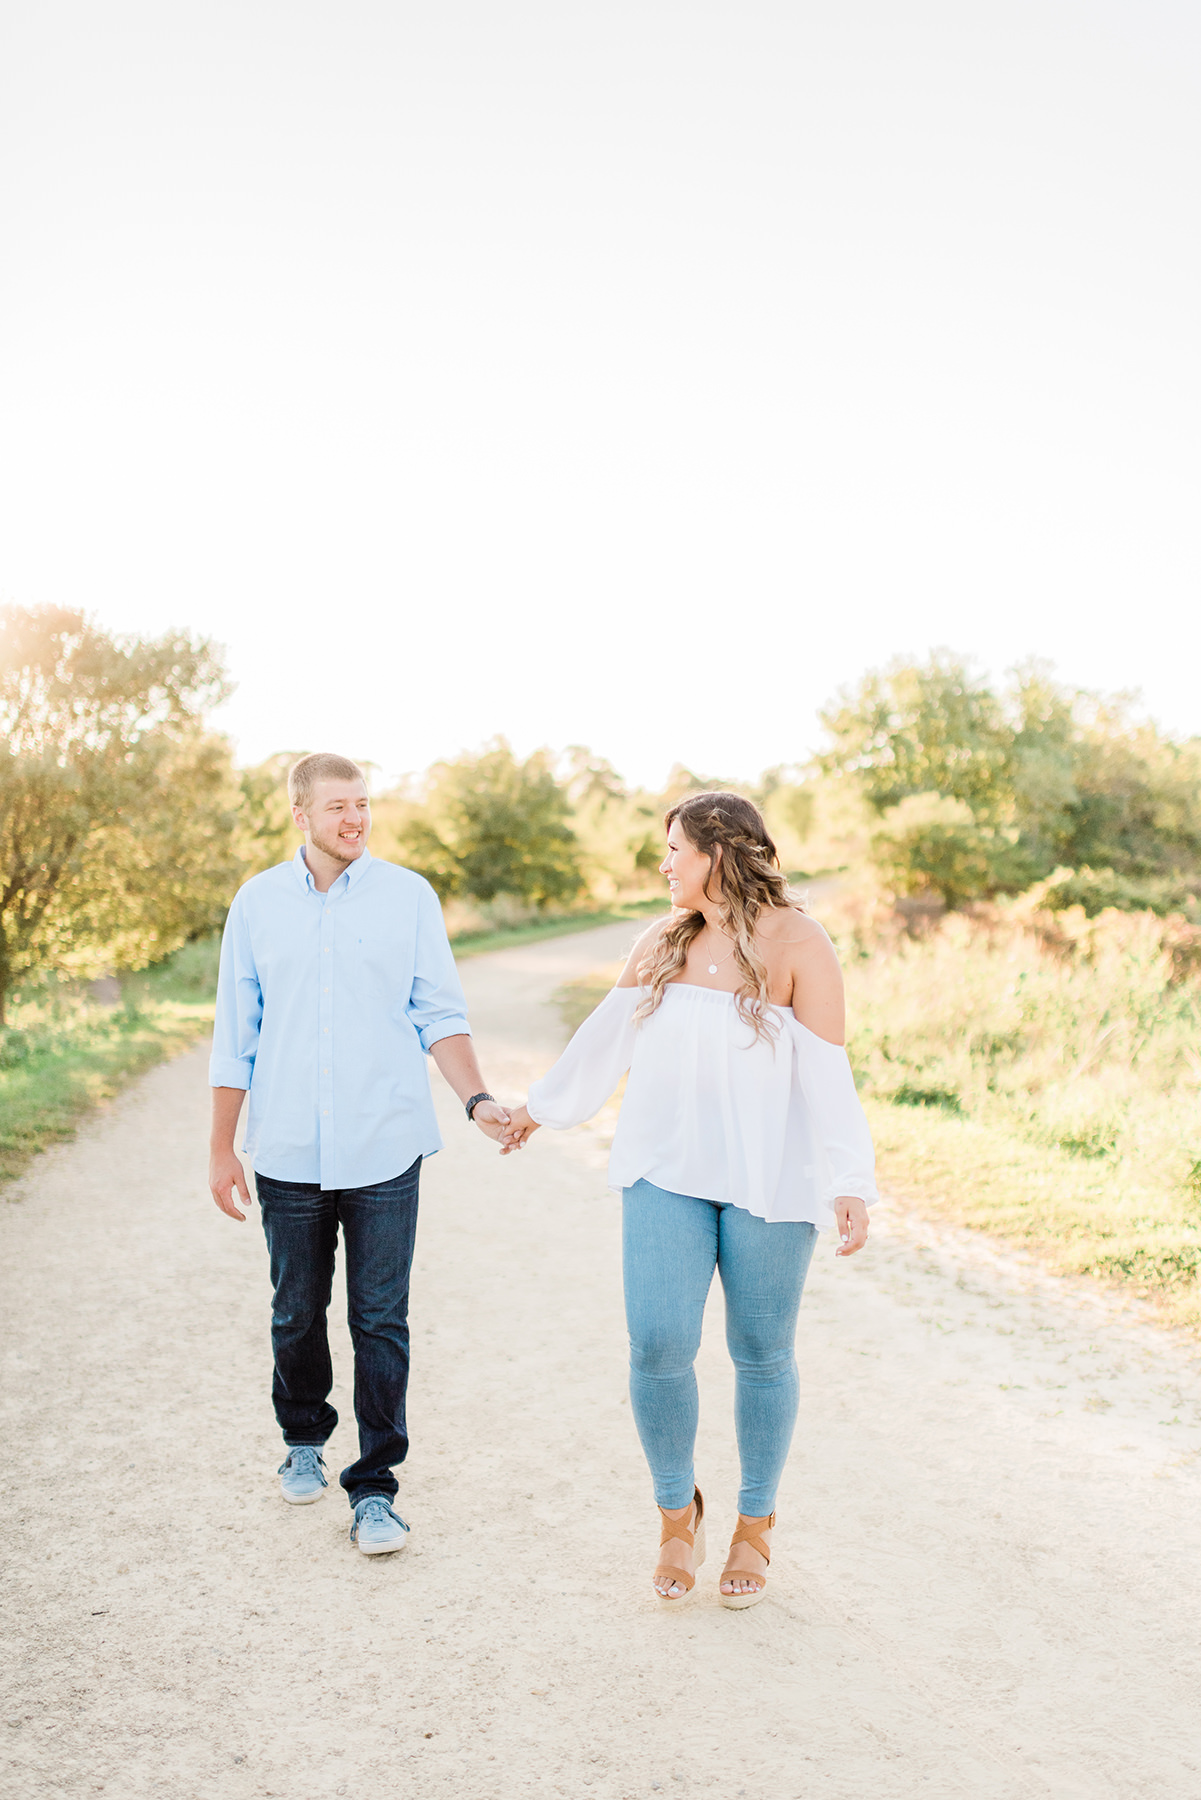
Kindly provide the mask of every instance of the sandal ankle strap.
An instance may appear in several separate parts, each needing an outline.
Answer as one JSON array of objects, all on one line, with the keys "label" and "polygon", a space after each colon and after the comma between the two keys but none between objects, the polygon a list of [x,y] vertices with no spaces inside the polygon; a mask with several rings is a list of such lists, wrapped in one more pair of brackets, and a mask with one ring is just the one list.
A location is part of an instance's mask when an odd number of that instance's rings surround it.
[{"label": "sandal ankle strap", "polygon": [[682,1541],[690,1547],[694,1546],[696,1531],[702,1522],[704,1506],[702,1496],[699,1489],[695,1489],[692,1503],[693,1521],[691,1528],[687,1523],[687,1512],[683,1519],[670,1519],[663,1507],[659,1508],[662,1521],[660,1549],[673,1539]]},{"label": "sandal ankle strap", "polygon": [[[731,1539],[730,1550],[741,1544],[747,1544],[764,1558],[765,1562],[770,1564],[770,1552],[760,1533],[764,1530],[773,1528],[777,1519],[774,1510],[771,1515],[740,1522]],[[762,1579],[751,1574],[747,1579]]]}]

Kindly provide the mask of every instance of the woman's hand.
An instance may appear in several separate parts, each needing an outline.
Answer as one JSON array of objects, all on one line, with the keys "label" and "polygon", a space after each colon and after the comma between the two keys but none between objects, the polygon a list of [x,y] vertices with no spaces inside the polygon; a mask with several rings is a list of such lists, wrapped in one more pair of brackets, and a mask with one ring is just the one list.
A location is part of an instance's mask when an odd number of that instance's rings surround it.
[{"label": "woman's hand", "polygon": [[868,1212],[866,1204],[861,1198],[853,1196],[842,1196],[836,1199],[834,1208],[840,1239],[840,1246],[836,1252],[836,1256],[851,1256],[865,1245],[868,1234]]},{"label": "woman's hand", "polygon": [[523,1104],[512,1110],[507,1128],[500,1138],[502,1156],[514,1150],[522,1148],[528,1139],[539,1127],[538,1123],[532,1119],[526,1106]]}]

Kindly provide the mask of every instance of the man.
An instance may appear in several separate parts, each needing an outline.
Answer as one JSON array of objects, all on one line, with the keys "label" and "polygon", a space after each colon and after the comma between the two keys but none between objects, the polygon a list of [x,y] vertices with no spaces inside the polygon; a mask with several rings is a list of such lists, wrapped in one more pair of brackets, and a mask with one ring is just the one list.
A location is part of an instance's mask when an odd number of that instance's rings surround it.
[{"label": "man", "polygon": [[296,1505],[316,1501],[327,1487],[322,1449],[337,1423],[326,1322],[339,1224],[344,1241],[360,1455],[340,1475],[354,1513],[350,1540],[367,1555],[402,1549],[409,1528],[390,1504],[399,1486],[391,1470],[407,1453],[405,1402],[409,1363],[408,1292],[422,1159],[441,1148],[425,1062],[429,1053],[480,1129],[498,1139],[510,1116],[485,1090],[466,1019],[465,1004],[436,894],[417,873],[370,856],[371,815],[363,771],[345,757],[319,753],[301,758],[288,775],[293,817],[305,838],[294,859],[250,879],[234,898],[223,937],[210,1082],[213,1088],[210,1188],[219,1209],[240,1222],[251,1199],[233,1140],[246,1089],[250,1094],[245,1149],[253,1165],[273,1282],[274,1407],[288,1453],[279,1471],[283,1498]]}]

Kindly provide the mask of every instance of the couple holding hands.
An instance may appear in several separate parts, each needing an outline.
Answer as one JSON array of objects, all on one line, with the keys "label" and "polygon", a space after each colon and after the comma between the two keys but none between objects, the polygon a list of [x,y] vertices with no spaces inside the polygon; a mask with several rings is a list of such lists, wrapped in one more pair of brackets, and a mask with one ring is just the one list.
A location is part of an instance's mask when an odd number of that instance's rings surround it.
[{"label": "couple holding hands", "polygon": [[210,1080],[214,1091],[210,1187],[219,1208],[239,1221],[251,1202],[233,1136],[249,1088],[246,1138],[272,1269],[273,1402],[286,1447],[280,1491],[293,1504],[318,1500],[327,1485],[322,1449],[336,1424],[326,1323],[339,1225],[344,1239],[359,1456],[339,1477],[353,1509],[351,1540],[367,1555],[402,1549],[410,1529],[391,1505],[407,1448],[408,1294],[421,1160],[441,1148],[424,1062],[430,1054],[476,1124],[509,1155],[542,1126],[563,1130],[592,1116],[629,1072],[610,1159],[610,1186],[621,1192],[631,1402],[662,1522],[654,1591],[670,1606],[691,1592],[704,1554],[704,1502],[692,1469],[699,1404],[693,1367],[715,1268],[725,1292],[727,1344],[736,1369],[735,1423],[741,1466],[740,1511],[718,1593],[726,1607],[753,1606],[766,1590],[776,1491],[793,1433],[800,1391],[793,1347],[800,1299],[818,1228],[836,1223],[843,1257],[865,1244],[874,1185],[872,1144],[845,1054],[841,971],[827,935],[791,895],[759,809],[731,792],[693,794],[668,811],[665,861],[673,912],[642,933],[617,984],[518,1109],[507,1109],[486,1093],[437,896],[417,873],[369,856],[370,808],[362,770],[343,757],[305,756],[288,775],[293,817],[305,840],[294,859],[252,878],[235,897],[224,932]]}]

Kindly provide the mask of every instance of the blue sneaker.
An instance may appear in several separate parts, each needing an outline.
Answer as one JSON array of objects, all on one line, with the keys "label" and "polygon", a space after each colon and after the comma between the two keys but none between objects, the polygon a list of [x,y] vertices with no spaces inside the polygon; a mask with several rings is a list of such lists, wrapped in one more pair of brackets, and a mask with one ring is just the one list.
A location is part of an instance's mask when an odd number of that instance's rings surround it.
[{"label": "blue sneaker", "polygon": [[409,1527],[389,1504],[387,1498],[381,1494],[370,1494],[356,1504],[349,1538],[363,1554],[375,1555],[402,1550],[409,1538]]},{"label": "blue sneaker", "polygon": [[328,1485],[324,1472],[325,1464],[319,1448],[314,1446],[292,1446],[279,1470],[281,1494],[291,1504],[308,1504],[318,1500]]}]

